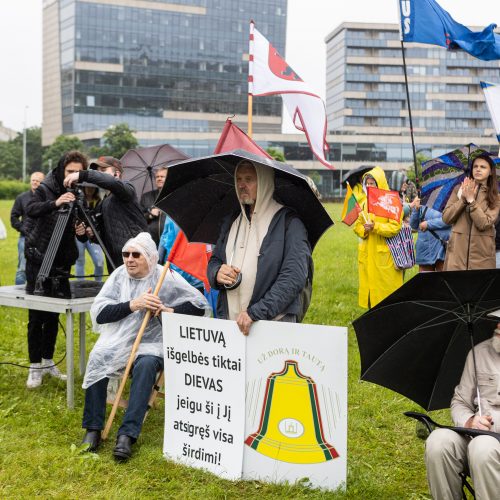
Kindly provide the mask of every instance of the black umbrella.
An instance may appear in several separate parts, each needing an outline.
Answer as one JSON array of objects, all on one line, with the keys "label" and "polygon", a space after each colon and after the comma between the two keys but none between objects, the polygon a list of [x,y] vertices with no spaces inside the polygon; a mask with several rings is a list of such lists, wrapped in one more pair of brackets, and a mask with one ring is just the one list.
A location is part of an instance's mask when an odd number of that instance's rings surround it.
[{"label": "black umbrella", "polygon": [[487,318],[488,314],[500,308],[500,269],[421,273],[417,275],[388,297],[353,322],[358,341],[361,360],[361,379],[379,384],[406,396],[428,410],[435,410],[449,407],[453,392],[460,379],[467,355],[472,346],[491,337],[497,318]]},{"label": "black umbrella", "polygon": [[120,160],[124,169],[123,176],[123,180],[127,181],[133,184],[139,199],[146,193],[157,189],[154,178],[155,170],[189,158],[185,153],[167,144],[128,150]]},{"label": "black umbrella", "polygon": [[342,176],[342,183],[345,188],[347,181],[353,188],[358,182],[361,183],[362,176],[367,172],[374,168],[373,166],[367,166],[363,165],[356,168],[350,170]]},{"label": "black umbrella", "polygon": [[275,169],[275,199],[280,203],[296,210],[306,227],[311,247],[314,247],[321,235],[334,223],[311,189],[305,176],[287,164],[253,154],[243,150],[235,150],[226,153],[188,160],[169,167],[168,179],[154,204],[166,212],[183,230],[189,241],[215,244],[219,235],[221,222],[224,217],[238,210],[239,206],[234,186],[234,174],[236,165],[242,160],[247,160]]}]

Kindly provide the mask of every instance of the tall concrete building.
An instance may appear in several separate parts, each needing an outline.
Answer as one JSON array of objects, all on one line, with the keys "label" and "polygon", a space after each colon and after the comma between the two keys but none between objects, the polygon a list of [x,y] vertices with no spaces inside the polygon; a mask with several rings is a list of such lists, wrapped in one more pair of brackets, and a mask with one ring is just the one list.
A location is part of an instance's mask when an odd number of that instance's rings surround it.
[{"label": "tall concrete building", "polygon": [[[48,145],[60,134],[73,134],[89,144],[98,142],[108,127],[121,122],[127,122],[142,145],[168,142],[193,155],[209,154],[213,150],[227,116],[236,115],[234,122],[244,127],[247,119],[248,22],[254,18],[260,31],[270,38],[281,53],[285,52],[287,0],[44,0],[43,54],[43,144]],[[256,134],[279,134],[281,130],[281,97],[264,97],[254,101],[253,127]]]},{"label": "tall concrete building", "polygon": [[[331,157],[336,165],[347,168],[354,163],[380,164],[388,169],[395,169],[412,162],[412,153],[401,47],[398,26],[393,24],[343,23],[326,37],[327,53],[326,100],[330,145],[334,151]],[[481,61],[462,51],[449,51],[443,48],[427,44],[405,43],[405,51],[416,149],[429,157],[438,156],[456,147],[472,142],[496,152],[498,145],[480,84],[481,80],[500,83],[500,61]]]}]

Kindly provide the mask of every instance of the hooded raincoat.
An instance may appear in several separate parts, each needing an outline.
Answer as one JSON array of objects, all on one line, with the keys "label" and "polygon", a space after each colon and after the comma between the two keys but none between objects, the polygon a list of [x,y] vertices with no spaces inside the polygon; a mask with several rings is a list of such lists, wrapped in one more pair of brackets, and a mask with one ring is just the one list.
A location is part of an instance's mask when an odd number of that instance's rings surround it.
[{"label": "hooded raincoat", "polygon": [[[403,272],[396,268],[385,238],[395,236],[401,230],[401,222],[367,213],[367,200],[366,195],[359,202],[362,210],[352,229],[360,237],[358,248],[359,292],[358,302],[360,306],[365,308],[373,307],[403,284]],[[372,169],[363,175],[363,186],[367,176],[373,177],[377,183],[379,189],[389,190],[389,187],[384,172],[379,166]],[[364,230],[365,219],[375,223],[373,230],[366,235]]]},{"label": "hooded raincoat", "polygon": [[[125,367],[131,352],[132,347],[145,315],[146,311],[135,311],[119,321],[101,324],[95,320],[106,306],[127,302],[149,290],[155,288],[162,271],[162,266],[157,264],[158,258],[156,247],[149,233],[140,233],[137,237],[128,241],[123,248],[139,250],[149,262],[149,273],[144,278],[131,278],[124,264],[117,268],[110,276],[97,296],[90,310],[93,328],[100,336],[90,354],[82,387],[85,389],[102,379],[120,376]],[[205,309],[208,316],[210,310],[208,304],[202,294],[192,287],[176,271],[169,271],[158,294],[163,304],[174,309],[182,303],[190,302],[199,309]],[[163,358],[163,347],[162,326],[158,318],[152,318],[147,325],[136,355],[151,355]]]},{"label": "hooded raincoat", "polygon": [[[222,222],[220,235],[207,268],[207,276],[212,287],[219,291],[217,306],[217,317],[225,319],[235,319],[240,312],[246,310],[252,320],[276,320],[288,315],[298,316],[302,310],[300,299],[300,293],[307,281],[311,251],[305,226],[293,210],[276,202],[273,197],[274,189],[274,173],[272,169],[256,164],[257,180],[257,189],[256,204],[250,221],[242,204],[237,212],[229,215]],[[217,282],[217,273],[223,262],[240,268],[242,277],[241,286],[232,290],[227,290]]]}]

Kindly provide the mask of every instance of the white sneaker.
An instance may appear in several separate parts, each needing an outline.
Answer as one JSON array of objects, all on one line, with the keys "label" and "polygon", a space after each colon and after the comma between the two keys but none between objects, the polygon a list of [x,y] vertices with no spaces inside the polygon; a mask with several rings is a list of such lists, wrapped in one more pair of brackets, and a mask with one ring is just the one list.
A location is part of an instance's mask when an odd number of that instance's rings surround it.
[{"label": "white sneaker", "polygon": [[57,378],[61,380],[67,380],[67,375],[61,373],[57,366],[55,365],[53,360],[51,359],[42,359],[42,361],[41,366],[45,369],[43,370],[39,370],[42,372],[42,376],[49,375],[50,375],[55,378]]},{"label": "white sneaker", "polygon": [[30,366],[28,377],[26,384],[27,388],[32,389],[38,387],[42,384],[42,376],[43,378],[42,372],[45,372],[40,368],[42,368],[41,363],[32,363]]}]

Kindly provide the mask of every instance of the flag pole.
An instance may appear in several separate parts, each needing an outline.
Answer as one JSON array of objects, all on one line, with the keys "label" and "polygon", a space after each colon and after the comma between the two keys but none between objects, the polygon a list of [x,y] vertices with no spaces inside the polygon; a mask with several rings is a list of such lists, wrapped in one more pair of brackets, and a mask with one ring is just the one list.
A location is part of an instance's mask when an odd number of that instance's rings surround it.
[{"label": "flag pole", "polygon": [[252,121],[253,101],[253,95],[249,93],[248,96],[248,121],[247,134],[251,139],[252,137],[253,130],[252,127]]},{"label": "flag pole", "polygon": [[416,150],[415,146],[413,125],[412,118],[410,97],[408,80],[407,73],[407,69],[405,57],[404,36],[401,23],[401,4],[399,0],[398,1],[399,15],[399,27],[401,47],[405,83],[406,97],[407,101],[410,131],[412,146],[413,157],[415,174],[415,182],[418,192],[420,192],[420,183],[417,164]]},{"label": "flag pole", "polygon": [[253,122],[252,124],[253,117],[253,74],[254,52],[254,21],[250,19],[249,34],[249,58],[248,73],[248,77],[247,110],[248,122],[247,131],[247,135],[252,139],[253,129]]}]

